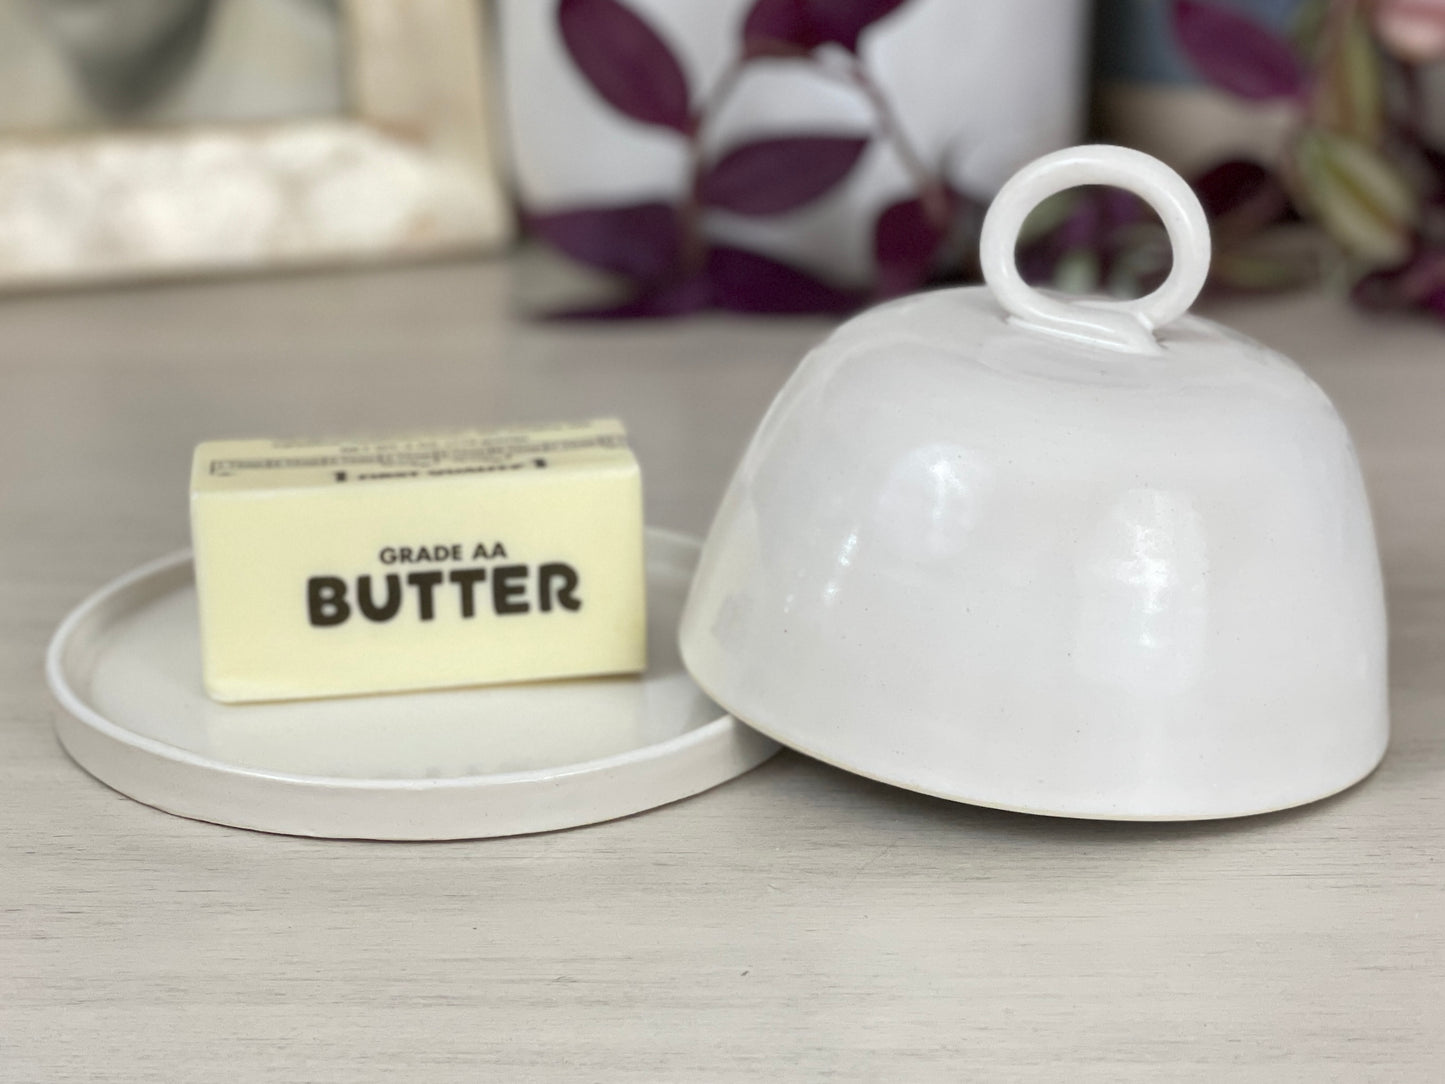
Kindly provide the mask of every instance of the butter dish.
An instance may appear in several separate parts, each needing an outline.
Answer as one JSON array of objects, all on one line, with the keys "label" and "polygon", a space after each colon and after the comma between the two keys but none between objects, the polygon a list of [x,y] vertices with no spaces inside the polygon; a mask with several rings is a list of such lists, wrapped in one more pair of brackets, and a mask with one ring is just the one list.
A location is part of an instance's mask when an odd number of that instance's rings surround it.
[{"label": "butter dish", "polygon": [[680,664],[675,643],[678,618],[699,547],[685,536],[649,528],[646,534],[648,668],[643,674],[364,697],[237,705],[217,703],[203,691],[195,588],[190,554],[182,553],[138,569],[96,592],[67,617],[52,639],[47,658],[47,678],[63,710],[55,722],[60,742],[79,765],[102,782],[144,803],[181,816],[262,831],[307,836],[396,840],[479,838],[566,828],[624,816],[696,794],[750,770],[776,752],[776,744],[732,720],[699,691]]}]

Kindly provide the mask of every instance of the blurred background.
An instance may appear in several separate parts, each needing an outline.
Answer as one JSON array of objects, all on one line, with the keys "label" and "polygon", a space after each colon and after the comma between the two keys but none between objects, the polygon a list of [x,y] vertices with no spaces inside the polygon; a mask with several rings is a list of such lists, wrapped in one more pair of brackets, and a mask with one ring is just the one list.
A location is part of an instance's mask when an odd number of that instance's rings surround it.
[{"label": "blurred background", "polygon": [[[519,243],[555,254],[524,303],[530,315],[608,318],[678,316],[707,309],[759,312],[841,312],[935,282],[973,280],[980,215],[997,186],[1030,158],[1071,143],[1102,138],[1160,155],[1196,185],[1216,228],[1215,288],[1256,293],[1323,285],[1363,306],[1445,315],[1445,0],[741,0],[0,0],[0,289],[27,291],[85,283],[512,250]],[[1073,290],[1140,294],[1168,273],[1168,249],[1153,212],[1122,192],[1082,190],[1062,195],[1035,213],[1019,255],[1028,278]]]}]

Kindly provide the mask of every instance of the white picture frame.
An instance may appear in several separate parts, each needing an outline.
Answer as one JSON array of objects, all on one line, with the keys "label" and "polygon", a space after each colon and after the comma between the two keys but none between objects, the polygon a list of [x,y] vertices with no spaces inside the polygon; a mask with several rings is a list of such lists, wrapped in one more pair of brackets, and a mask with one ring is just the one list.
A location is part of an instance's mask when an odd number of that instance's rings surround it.
[{"label": "white picture frame", "polygon": [[104,130],[95,133],[0,136],[0,292],[72,284],[427,256],[498,248],[512,236],[513,224],[496,150],[485,20],[478,0],[339,0],[345,40],[347,107],[342,116],[279,122]]}]

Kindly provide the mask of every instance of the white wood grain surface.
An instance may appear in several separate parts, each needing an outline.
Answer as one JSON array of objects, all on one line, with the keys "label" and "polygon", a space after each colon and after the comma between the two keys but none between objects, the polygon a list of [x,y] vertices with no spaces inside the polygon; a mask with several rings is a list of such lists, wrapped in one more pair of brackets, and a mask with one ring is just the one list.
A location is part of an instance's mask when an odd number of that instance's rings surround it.
[{"label": "white wood grain surface", "polygon": [[460,844],[392,845],[283,839],[181,820],[128,801],[85,776],[55,745],[40,659],[49,633],[69,607],[113,575],[187,542],[185,485],[191,445],[212,436],[305,434],[621,414],[644,465],[650,521],[699,533],[756,418],[823,323],[704,321],[599,328],[539,325],[514,318],[506,264],[457,266],[15,299],[0,304],[0,1081],[901,1080],[1445,1080],[1445,329],[1425,323],[1373,323],[1320,296],[1232,304],[1213,313],[1299,358],[1334,397],[1356,434],[1376,503],[1392,610],[1394,742],[1382,769],[1354,791],[1302,810],[1230,823],[1175,826],[1065,822],[971,809],[886,788],[786,753],[742,779],[689,801],[607,825],[542,836]]}]

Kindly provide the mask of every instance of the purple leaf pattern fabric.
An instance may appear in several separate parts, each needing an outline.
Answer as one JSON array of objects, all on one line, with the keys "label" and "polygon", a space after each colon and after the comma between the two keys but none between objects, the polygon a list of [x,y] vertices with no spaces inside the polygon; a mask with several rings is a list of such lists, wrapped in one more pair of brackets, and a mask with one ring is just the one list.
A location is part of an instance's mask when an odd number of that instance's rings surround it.
[{"label": "purple leaf pattern fabric", "polygon": [[1252,100],[1266,100],[1300,96],[1306,88],[1307,82],[1303,65],[1292,47],[1267,27],[1243,14],[1206,0],[1175,0],[1172,12],[1174,30],[1178,43],[1198,73],[1209,82],[1235,95]]},{"label": "purple leaf pattern fabric", "polygon": [[589,207],[529,216],[528,225],[533,233],[578,261],[644,282],[658,281],[673,270],[679,262],[681,236],[676,208],[667,203],[651,202],[633,205]]},{"label": "purple leaf pattern fabric", "polygon": [[642,123],[671,128],[686,134],[693,128],[687,80],[680,63],[666,43],[646,21],[619,0],[559,0],[558,21],[563,41],[575,65],[602,97],[617,110]]},{"label": "purple leaf pattern fabric", "polygon": [[701,202],[745,215],[774,215],[791,211],[824,195],[847,176],[869,143],[866,138],[816,136],[795,136],[749,142],[728,152],[703,175],[699,191]]},{"label": "purple leaf pattern fabric", "polygon": [[860,34],[874,23],[901,6],[904,0],[757,0],[744,22],[743,35],[746,49],[755,55],[790,51],[808,52],[824,44],[834,43],[852,52],[857,52]]},{"label": "purple leaf pattern fabric", "polygon": [[714,303],[717,307],[737,312],[781,314],[814,313],[845,313],[856,309],[863,299],[862,295],[832,286],[798,269],[759,254],[718,245],[710,251],[707,263],[707,276],[712,286]]},{"label": "purple leaf pattern fabric", "polygon": [[926,282],[936,253],[944,238],[945,230],[930,219],[922,199],[914,198],[897,202],[884,209],[877,219],[874,232],[874,249],[876,269],[875,291],[879,296],[892,297],[915,290]]}]

